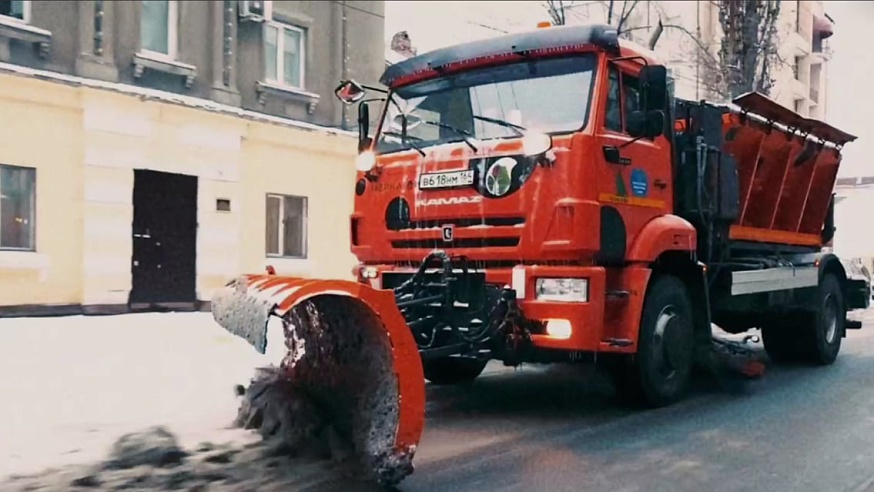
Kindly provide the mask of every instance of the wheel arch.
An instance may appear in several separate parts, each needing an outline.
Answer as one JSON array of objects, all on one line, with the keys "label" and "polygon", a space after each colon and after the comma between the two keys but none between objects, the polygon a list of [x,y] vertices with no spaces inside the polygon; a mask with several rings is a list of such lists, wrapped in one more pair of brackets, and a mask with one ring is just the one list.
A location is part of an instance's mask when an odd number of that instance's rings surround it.
[{"label": "wheel arch", "polygon": [[628,251],[627,262],[643,262],[650,263],[655,261],[665,252],[681,252],[688,255],[693,254],[697,248],[697,231],[691,223],[679,216],[667,214],[657,217],[647,222],[636,236]]},{"label": "wheel arch", "polygon": [[709,350],[712,334],[709,292],[704,265],[697,261],[693,252],[689,252],[673,250],[669,250],[661,253],[650,265],[653,275],[648,284],[653,285],[653,278],[659,275],[673,275],[680,279],[686,287],[692,305],[696,347],[705,347]]},{"label": "wheel arch", "polygon": [[848,301],[848,278],[844,267],[838,256],[833,253],[823,253],[817,258],[818,268],[818,283],[821,283],[826,274],[832,274],[836,276],[841,288],[841,292],[844,299],[845,305]]}]

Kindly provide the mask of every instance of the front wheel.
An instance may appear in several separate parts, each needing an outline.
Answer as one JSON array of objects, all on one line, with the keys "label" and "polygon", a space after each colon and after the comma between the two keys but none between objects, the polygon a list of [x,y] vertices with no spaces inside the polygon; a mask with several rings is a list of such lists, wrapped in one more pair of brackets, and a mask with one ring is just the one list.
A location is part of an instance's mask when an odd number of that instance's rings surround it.
[{"label": "front wheel", "polygon": [[433,384],[438,385],[448,385],[466,383],[474,380],[482,373],[486,366],[488,361],[472,358],[451,357],[423,360],[423,366],[424,374],[426,379]]},{"label": "front wheel", "polygon": [[641,318],[637,353],[634,357],[621,361],[614,374],[617,392],[622,399],[635,404],[650,407],[661,407],[675,402],[682,398],[687,388],[693,363],[694,346],[692,308],[685,284],[678,278],[671,276],[660,276],[655,279],[647,291]]}]

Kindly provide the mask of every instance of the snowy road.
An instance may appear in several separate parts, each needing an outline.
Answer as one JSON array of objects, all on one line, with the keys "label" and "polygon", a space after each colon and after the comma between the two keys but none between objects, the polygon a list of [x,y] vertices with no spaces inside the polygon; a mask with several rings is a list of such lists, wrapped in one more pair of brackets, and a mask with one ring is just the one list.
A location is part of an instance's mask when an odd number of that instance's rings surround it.
[{"label": "snowy road", "polygon": [[[655,412],[636,412],[617,407],[585,367],[525,368],[518,374],[495,365],[472,386],[429,388],[426,431],[416,458],[417,471],[401,486],[402,490],[554,490],[638,490],[646,484],[652,490],[848,490],[874,480],[874,419],[868,416],[874,396],[869,387],[874,368],[874,309],[865,314],[866,329],[849,333],[837,365],[827,368],[774,368],[750,393],[729,396],[701,387],[682,403]],[[187,313],[62,318],[0,319],[0,480],[7,475],[37,472],[51,466],[103,459],[111,443],[121,434],[158,424],[168,425],[187,447],[205,440],[223,442],[255,439],[250,433],[227,429],[238,407],[231,386],[248,381],[254,367],[278,360],[284,351],[272,330],[267,356],[259,355],[243,341],[224,332],[207,313]],[[829,456],[823,463],[803,465],[822,452]],[[824,414],[831,415],[830,424],[818,419]]]},{"label": "snowy road", "polygon": [[[185,443],[216,437],[216,429],[227,427],[235,414],[237,405],[233,391],[234,383],[247,383],[253,368],[270,360],[271,352],[263,356],[216,325],[208,313],[157,313],[99,317],[26,318],[0,320],[0,434],[0,478],[9,474],[37,471],[49,465],[87,461],[103,457],[110,444],[121,434],[155,424],[168,424]],[[218,432],[220,438],[230,439],[249,435],[235,430]]]}]

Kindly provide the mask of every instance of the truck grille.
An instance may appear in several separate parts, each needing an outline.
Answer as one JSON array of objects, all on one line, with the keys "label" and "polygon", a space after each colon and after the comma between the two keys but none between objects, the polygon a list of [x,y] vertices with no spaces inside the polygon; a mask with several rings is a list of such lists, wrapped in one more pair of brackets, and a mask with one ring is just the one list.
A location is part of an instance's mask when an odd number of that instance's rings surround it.
[{"label": "truck grille", "polygon": [[491,217],[489,218],[472,218],[468,219],[454,218],[419,220],[401,219],[387,220],[387,226],[389,230],[394,231],[414,230],[438,228],[444,225],[452,225],[458,228],[465,228],[481,226],[509,227],[522,226],[525,222],[524,217]]},{"label": "truck grille", "polygon": [[440,239],[414,240],[396,240],[391,242],[393,248],[402,249],[435,249],[458,248],[476,248],[499,247],[517,247],[520,241],[520,237],[498,237],[494,238],[462,238],[447,242]]}]

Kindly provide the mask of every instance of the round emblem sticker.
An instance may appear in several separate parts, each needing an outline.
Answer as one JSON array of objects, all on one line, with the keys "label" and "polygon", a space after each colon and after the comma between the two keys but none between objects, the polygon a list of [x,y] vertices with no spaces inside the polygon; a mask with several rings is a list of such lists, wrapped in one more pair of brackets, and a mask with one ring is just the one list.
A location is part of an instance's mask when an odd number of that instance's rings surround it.
[{"label": "round emblem sticker", "polygon": [[488,192],[495,196],[504,196],[509,190],[512,183],[512,170],[518,164],[515,159],[508,157],[503,157],[492,164],[487,171],[485,177],[485,187]]}]

